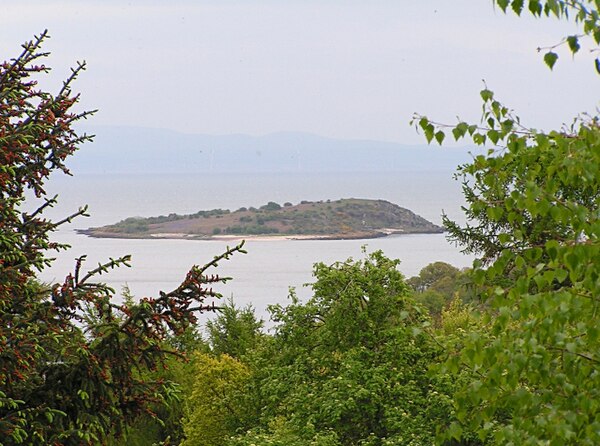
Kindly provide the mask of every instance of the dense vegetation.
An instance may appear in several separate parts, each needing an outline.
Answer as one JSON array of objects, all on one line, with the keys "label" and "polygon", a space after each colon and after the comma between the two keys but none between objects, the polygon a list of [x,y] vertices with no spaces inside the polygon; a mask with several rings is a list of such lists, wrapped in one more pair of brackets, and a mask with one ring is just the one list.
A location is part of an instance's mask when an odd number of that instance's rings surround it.
[{"label": "dense vegetation", "polygon": [[[238,308],[230,301],[208,325],[204,342],[197,344],[191,361],[183,366],[186,372],[179,375],[182,386],[185,416],[181,422],[185,445],[250,445],[254,444],[297,445],[414,445],[433,444],[440,433],[456,419],[452,396],[463,376],[457,380],[441,369],[436,370],[448,356],[448,349],[461,341],[466,330],[479,322],[459,298],[466,273],[439,262],[426,267],[419,276],[406,281],[397,269],[399,261],[386,258],[381,252],[374,252],[359,260],[350,259],[330,265],[317,264],[314,268],[313,298],[302,304],[292,292],[288,306],[274,305],[269,310],[274,328],[266,335],[251,308]],[[408,283],[421,283],[423,276],[428,278],[428,289],[452,282],[454,287],[438,287],[441,304],[435,320],[429,316],[421,297]],[[127,439],[134,444],[142,438],[147,443],[166,439],[166,433],[148,429],[149,418],[131,430]],[[482,444],[473,434],[465,444]],[[179,407],[170,406],[177,414]]]},{"label": "dense vegetation", "polygon": [[[55,200],[44,197],[43,182],[53,170],[65,170],[64,161],[86,137],[75,134],[70,125],[88,114],[71,112],[76,100],[69,86],[84,66],[78,67],[55,97],[36,88],[30,77],[47,71],[39,62],[42,37],[24,46],[23,55],[0,66],[0,437],[1,445],[160,444],[249,446],[254,445],[376,446],[391,445],[600,445],[600,322],[598,312],[600,290],[600,127],[597,116],[580,118],[567,130],[546,132],[530,130],[486,88],[480,93],[484,104],[482,125],[459,122],[450,128],[453,136],[490,146],[489,154],[459,168],[458,177],[463,180],[469,222],[465,227],[445,219],[451,238],[479,257],[472,270],[462,271],[439,262],[426,266],[418,276],[405,280],[397,270],[398,262],[378,252],[331,265],[315,264],[312,299],[301,303],[292,291],[290,305],[270,307],[273,330],[266,334],[250,308],[237,308],[230,301],[208,326],[203,339],[194,323],[194,311],[202,310],[208,284],[226,279],[205,274],[206,268],[193,267],[182,286],[157,298],[113,304],[109,287],[92,281],[94,276],[128,260],[119,258],[84,274],[82,257],[63,284],[46,286],[35,280],[35,272],[49,263],[46,250],[64,248],[48,240],[57,225],[40,216]],[[582,36],[568,36],[563,43],[575,54],[584,35],[600,42],[598,1],[528,1],[528,11],[535,15],[571,16],[584,27]],[[416,115],[415,122],[429,140],[443,141],[447,127]],[[29,213],[19,209],[28,188],[42,200],[39,210]],[[525,8],[522,0],[496,0],[499,7],[520,14]],[[551,48],[543,59],[551,68],[557,60]],[[185,353],[190,360],[183,363],[177,355]]]},{"label": "dense vegetation", "polygon": [[394,233],[429,233],[442,232],[442,228],[437,226],[408,210],[383,200],[351,199],[315,202],[303,201],[297,205],[286,203],[282,206],[274,202],[270,202],[259,208],[241,208],[233,212],[220,209],[199,212],[189,215],[171,214],[167,216],[144,218],[128,218],[116,224],[82,231],[82,233],[98,237],[166,237],[183,236],[195,238],[205,238],[217,235],[265,235],[269,234],[292,235],[304,235],[325,238],[368,238],[382,236]]},{"label": "dense vegetation", "polygon": [[[560,131],[543,132],[527,128],[516,115],[487,88],[481,92],[483,111],[481,124],[458,123],[450,128],[455,139],[469,138],[476,144],[490,147],[489,154],[459,168],[458,177],[463,180],[469,224],[463,227],[446,219],[445,224],[452,239],[480,257],[471,276],[479,297],[490,308],[486,312],[487,329],[473,331],[464,341],[462,348],[445,363],[449,373],[471,371],[473,377],[454,396],[459,422],[452,425],[447,434],[456,439],[465,438],[462,432],[476,430],[480,438],[498,444],[540,445],[592,445],[600,443],[600,355],[598,301],[600,290],[600,129],[597,116],[582,116]],[[512,10],[519,15],[526,10],[536,16],[571,17],[582,26],[582,34],[566,37],[559,45],[565,45],[574,55],[580,50],[580,39],[591,38],[596,46],[600,43],[599,3],[595,1],[529,1],[528,10],[520,0],[496,0],[496,4],[504,11]],[[415,121],[429,140],[444,141],[446,127],[423,116],[416,116]],[[543,58],[551,69],[558,57],[552,47]],[[600,63],[597,58],[594,65],[600,74]]]}]

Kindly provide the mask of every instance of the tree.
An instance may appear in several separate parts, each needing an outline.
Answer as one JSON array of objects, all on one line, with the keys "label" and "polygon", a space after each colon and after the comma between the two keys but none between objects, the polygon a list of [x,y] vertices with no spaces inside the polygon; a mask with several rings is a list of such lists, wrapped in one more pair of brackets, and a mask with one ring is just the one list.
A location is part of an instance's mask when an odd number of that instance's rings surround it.
[{"label": "tree", "polygon": [[257,444],[335,446],[340,445],[417,445],[433,443],[437,427],[450,424],[453,418],[450,395],[452,384],[447,374],[428,374],[429,367],[441,357],[442,349],[425,331],[429,324],[426,314],[412,299],[403,277],[397,269],[398,261],[388,259],[380,252],[376,252],[359,261],[349,260],[331,265],[317,264],[314,270],[316,281],[313,286],[314,296],[303,304],[293,295],[291,304],[285,307],[277,305],[269,309],[276,325],[274,335],[246,358],[252,372],[243,393],[257,409],[248,406],[245,413],[250,414],[241,432],[227,444],[239,446]]},{"label": "tree", "polygon": [[260,207],[261,210],[272,211],[280,210],[281,209],[281,205],[278,204],[278,203],[271,201],[267,203],[267,204]]},{"label": "tree", "polygon": [[[167,349],[178,351],[186,356],[184,361],[178,354],[165,358],[164,366],[154,370],[144,371],[141,378],[145,381],[168,381],[178,390],[168,405],[161,402],[151,405],[149,413],[143,414],[127,427],[122,435],[109,437],[106,441],[106,446],[117,446],[125,444],[129,446],[166,445],[179,445],[185,437],[184,430],[184,422],[187,412],[188,403],[194,387],[196,360],[196,353],[209,352],[209,346],[202,338],[198,326],[190,326],[182,333],[169,335],[165,341]],[[128,287],[124,287],[122,292],[126,304],[131,305],[135,302],[134,297],[130,292]]]},{"label": "tree", "polygon": [[407,280],[407,282],[415,291],[422,292],[436,286],[440,281],[444,281],[446,279],[454,280],[461,274],[459,269],[447,263],[438,261],[430,264],[421,269],[418,276],[413,277]]},{"label": "tree", "polygon": [[[36,78],[50,71],[42,62],[48,54],[40,49],[47,36],[45,32],[26,44],[19,56],[0,65],[0,442],[5,446],[16,444],[46,445],[89,444],[100,442],[109,433],[121,433],[126,425],[150,410],[153,404],[167,401],[173,397],[174,389],[167,381],[144,380],[144,371],[159,368],[168,355],[179,353],[162,342],[171,333],[181,333],[196,322],[195,313],[213,308],[204,304],[204,298],[218,296],[209,287],[228,279],[205,273],[208,269],[235,252],[244,251],[240,244],[202,267],[193,267],[179,288],[155,298],[143,298],[136,304],[117,304],[111,301],[113,290],[101,283],[94,282],[96,277],[119,265],[128,265],[129,257],[113,259],[88,271],[84,270],[85,256],[77,259],[74,272],[62,283],[46,287],[36,280],[35,273],[52,263],[46,251],[68,248],[50,240],[52,232],[63,223],[86,213],[83,208],[61,221],[53,222],[43,217],[43,212],[56,203],[56,197],[48,198],[44,189],[45,180],[55,171],[68,172],[64,162],[90,136],[77,134],[72,126],[94,112],[73,112],[79,96],[71,92],[72,83],[85,67],[84,63],[78,64],[56,95],[38,89]],[[23,211],[22,207],[28,190],[42,203],[34,212]]]},{"label": "tree", "polygon": [[[493,309],[488,315],[489,330],[474,329],[466,338],[459,352],[450,356],[447,365],[449,371],[470,370],[473,378],[454,396],[459,422],[452,425],[447,436],[459,439],[463,428],[478,430],[479,437],[500,444],[539,445],[592,445],[600,443],[600,322],[598,312],[600,289],[600,127],[596,116],[577,118],[571,126],[559,131],[543,132],[529,129],[486,88],[482,91],[483,117],[481,126],[460,122],[451,128],[455,139],[469,138],[477,145],[491,145],[488,155],[477,156],[472,163],[460,167],[457,177],[462,178],[468,224],[463,227],[445,218],[451,239],[462,245],[465,250],[480,255],[471,277],[480,295]],[[574,16],[583,26],[583,32],[600,42],[597,1],[551,1],[529,1],[529,10],[535,15]],[[417,116],[415,121],[429,140],[444,141],[446,126],[437,124],[422,116]],[[497,1],[504,11],[509,4],[519,15],[523,7],[523,1]],[[564,40],[575,54],[579,36],[570,36]],[[552,57],[546,54],[545,61],[552,68]]]},{"label": "tree", "polygon": [[208,354],[196,353],[194,360],[194,369],[195,377],[193,390],[188,402],[190,409],[184,428],[186,439],[181,445],[186,446],[218,446],[225,445],[230,438],[236,434],[236,430],[243,425],[244,417],[243,411],[244,387],[250,375],[248,367],[236,359],[226,354],[214,356]]},{"label": "tree", "polygon": [[412,277],[406,281],[415,291],[415,299],[422,305],[427,308],[434,321],[439,322],[442,310],[452,302],[458,298],[464,302],[470,302],[474,300],[472,293],[472,287],[469,282],[469,270],[461,270],[451,265],[444,262],[433,262],[422,269],[418,276]]},{"label": "tree", "polygon": [[255,315],[253,308],[249,305],[243,308],[238,308],[234,303],[231,298],[227,303],[220,308],[217,317],[213,320],[206,321],[206,329],[208,333],[208,341],[214,354],[226,354],[234,358],[239,359],[245,355],[248,351],[256,347],[262,336],[261,330],[264,324],[262,320],[258,320]]}]

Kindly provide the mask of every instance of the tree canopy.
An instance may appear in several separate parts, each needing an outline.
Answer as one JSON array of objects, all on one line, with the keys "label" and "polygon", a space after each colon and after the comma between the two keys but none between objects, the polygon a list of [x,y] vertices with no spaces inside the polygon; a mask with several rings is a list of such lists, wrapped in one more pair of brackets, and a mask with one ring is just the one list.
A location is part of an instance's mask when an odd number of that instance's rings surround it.
[{"label": "tree canopy", "polygon": [[[390,259],[376,251],[362,260],[349,260],[331,265],[317,264],[314,271],[313,297],[303,304],[292,293],[290,305],[276,305],[269,308],[275,326],[272,336],[264,336],[238,361],[213,349],[214,360],[204,354],[196,370],[196,383],[186,430],[189,434],[186,446],[209,444],[200,431],[211,431],[210,444],[246,446],[254,444],[301,445],[412,445],[433,444],[440,426],[449,426],[454,419],[451,398],[453,383],[446,373],[430,373],[431,366],[443,360],[445,349],[427,332],[430,322],[425,310],[415,303],[401,273],[397,269],[398,261]],[[219,326],[237,332],[237,324],[221,324],[232,317],[221,314]],[[218,412],[223,423],[212,428],[206,424]],[[243,338],[239,344],[247,345]]]}]

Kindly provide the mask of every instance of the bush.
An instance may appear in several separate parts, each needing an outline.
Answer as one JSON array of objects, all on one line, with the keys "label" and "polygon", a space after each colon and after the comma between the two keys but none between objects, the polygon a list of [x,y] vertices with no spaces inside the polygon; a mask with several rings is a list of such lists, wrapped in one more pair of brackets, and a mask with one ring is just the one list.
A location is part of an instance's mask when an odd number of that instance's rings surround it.
[{"label": "bush", "polygon": [[277,203],[271,201],[267,203],[267,204],[260,207],[261,210],[272,211],[280,210],[282,206]]}]

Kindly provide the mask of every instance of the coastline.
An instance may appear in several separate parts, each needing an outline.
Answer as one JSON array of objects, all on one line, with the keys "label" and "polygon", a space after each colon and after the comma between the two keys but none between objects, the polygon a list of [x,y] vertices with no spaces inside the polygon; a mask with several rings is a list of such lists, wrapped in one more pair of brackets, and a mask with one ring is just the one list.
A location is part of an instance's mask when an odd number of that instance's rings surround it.
[{"label": "coastline", "polygon": [[101,232],[85,229],[77,229],[76,232],[83,235],[94,238],[133,239],[145,239],[149,240],[164,239],[174,239],[204,241],[238,241],[243,240],[252,241],[319,240],[364,240],[387,237],[393,235],[424,234],[431,234],[442,233],[445,231],[406,231],[394,229],[387,229],[379,231],[366,233],[328,234],[289,234],[229,235],[199,236],[191,234],[179,233],[163,233],[145,234],[135,233],[129,234],[121,233]]}]

